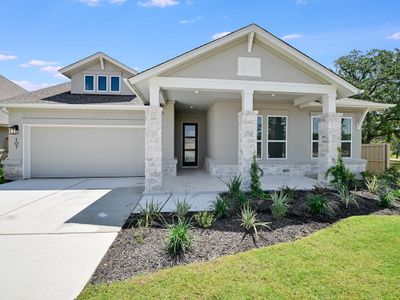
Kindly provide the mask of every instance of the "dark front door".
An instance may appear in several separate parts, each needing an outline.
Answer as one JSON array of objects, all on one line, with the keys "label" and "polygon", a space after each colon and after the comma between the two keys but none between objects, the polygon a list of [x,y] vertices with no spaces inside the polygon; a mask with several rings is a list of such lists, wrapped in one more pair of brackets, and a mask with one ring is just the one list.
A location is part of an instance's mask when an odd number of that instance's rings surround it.
[{"label": "dark front door", "polygon": [[183,155],[182,166],[198,166],[198,124],[196,123],[183,123]]}]

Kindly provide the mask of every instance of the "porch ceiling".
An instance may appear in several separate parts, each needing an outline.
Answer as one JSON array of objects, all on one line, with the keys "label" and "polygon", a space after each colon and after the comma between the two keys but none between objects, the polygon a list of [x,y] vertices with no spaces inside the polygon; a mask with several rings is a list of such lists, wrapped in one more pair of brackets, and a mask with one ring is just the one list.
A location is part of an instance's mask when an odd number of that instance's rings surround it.
[{"label": "porch ceiling", "polygon": [[[217,101],[226,102],[241,101],[241,93],[237,92],[210,91],[200,90],[163,90],[166,99],[176,101],[175,105],[176,109],[181,110],[186,110],[207,111],[212,104]],[[288,101],[293,102],[297,98],[305,95],[302,94],[273,94],[265,92],[257,92],[257,90],[254,94],[254,101]]]}]

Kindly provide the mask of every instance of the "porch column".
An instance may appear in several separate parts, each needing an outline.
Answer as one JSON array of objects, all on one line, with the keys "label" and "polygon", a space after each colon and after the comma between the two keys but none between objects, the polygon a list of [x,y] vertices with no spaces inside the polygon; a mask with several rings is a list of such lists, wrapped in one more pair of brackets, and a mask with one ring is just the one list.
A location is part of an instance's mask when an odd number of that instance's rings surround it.
[{"label": "porch column", "polygon": [[152,192],[162,190],[163,173],[162,162],[162,109],[159,104],[159,88],[150,87],[150,106],[146,108],[145,115],[145,192]]},{"label": "porch column", "polygon": [[253,110],[253,98],[254,90],[243,90],[242,93],[242,111],[238,113],[238,169],[242,179],[243,189],[249,189],[250,185],[250,168],[252,161],[253,155],[257,154],[256,153],[257,123],[257,116],[258,112]]},{"label": "porch column", "polygon": [[332,93],[323,96],[322,99],[323,110],[321,115],[319,115],[319,138],[318,181],[323,184],[328,184],[331,179],[324,176],[326,172],[336,161],[338,153],[337,149],[340,147],[341,135],[341,122],[342,114],[336,112],[336,93]]}]

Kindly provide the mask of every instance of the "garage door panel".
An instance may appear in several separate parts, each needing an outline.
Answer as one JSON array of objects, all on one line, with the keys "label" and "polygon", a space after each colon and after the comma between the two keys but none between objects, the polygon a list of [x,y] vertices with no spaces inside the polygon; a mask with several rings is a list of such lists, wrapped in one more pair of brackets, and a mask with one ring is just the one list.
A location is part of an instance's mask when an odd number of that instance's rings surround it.
[{"label": "garage door panel", "polygon": [[31,134],[31,177],[90,177],[113,176],[144,176],[144,128],[102,128],[80,127],[33,127]]}]

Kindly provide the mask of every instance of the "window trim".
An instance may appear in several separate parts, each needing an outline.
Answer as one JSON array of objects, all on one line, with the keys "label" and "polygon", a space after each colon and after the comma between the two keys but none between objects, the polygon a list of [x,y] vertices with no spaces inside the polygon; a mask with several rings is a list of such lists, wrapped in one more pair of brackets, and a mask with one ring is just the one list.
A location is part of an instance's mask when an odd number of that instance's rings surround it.
[{"label": "window trim", "polygon": [[[95,90],[99,93],[105,93],[109,92],[108,87],[109,86],[108,83],[108,75],[104,74],[99,74],[95,77],[97,77],[96,84],[97,89]],[[104,90],[99,90],[99,78],[101,77],[105,77],[106,79],[106,89]]]},{"label": "window trim", "polygon": [[342,140],[342,136],[341,135],[340,146],[342,150],[342,144],[343,142],[350,143],[350,156],[348,157],[344,157],[342,156],[343,159],[352,159],[353,147],[353,117],[342,117],[341,119],[341,123],[343,119],[350,119],[350,140]]},{"label": "window trim", "polygon": [[[262,160],[263,158],[263,148],[264,150],[263,144],[264,126],[263,115],[257,115],[257,126],[258,124],[258,119],[262,120],[261,121],[261,137],[260,141],[257,136],[256,138],[256,159],[258,160]],[[260,157],[258,157],[257,152],[257,147],[258,143],[261,143],[261,150]],[[257,134],[258,136],[258,131]],[[257,128],[258,130],[258,127]]]},{"label": "window trim", "polygon": [[[341,157],[344,159],[352,159],[353,149],[353,117],[342,117],[341,119],[341,123],[343,119],[350,119],[350,133],[351,139],[349,140],[342,140],[342,138],[341,136],[340,143],[340,148],[342,148],[342,144],[343,142],[350,143],[350,156],[348,157]],[[319,144],[319,138],[318,140],[314,140],[313,137],[313,119],[319,119],[319,117],[317,116],[311,116],[311,159],[315,159],[314,160],[319,158],[319,148],[318,151],[318,157],[313,157],[313,144],[314,142],[318,142]]]},{"label": "window trim", "polygon": [[[121,93],[121,76],[119,75],[109,75],[109,92],[112,93]],[[119,79],[119,84],[118,91],[112,91],[112,80],[110,80],[114,77],[120,78]]]},{"label": "window trim", "polygon": [[[267,133],[266,131],[267,139],[267,159],[272,160],[288,160],[288,116],[286,115],[267,115]],[[286,119],[286,121],[285,140],[270,140],[269,137],[269,120],[270,116],[271,118],[276,117],[282,117]],[[285,142],[285,157],[283,158],[270,158],[269,155],[269,143],[272,142]]]},{"label": "window trim", "polygon": [[[96,90],[96,76],[91,74],[84,74],[83,88],[84,92],[95,92]],[[87,90],[86,87],[86,77],[90,77],[89,76],[93,77],[93,89],[91,90]]]},{"label": "window trim", "polygon": [[[318,140],[314,140],[313,137],[313,121],[314,119],[318,119],[319,120],[319,117],[317,116],[311,116],[311,159],[315,160],[319,158],[319,131],[318,134]],[[318,142],[318,155],[317,157],[313,157],[313,144],[314,142]],[[318,122],[318,132],[319,130],[319,121]]]}]

